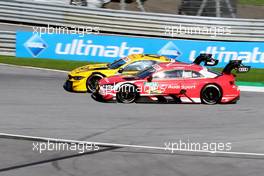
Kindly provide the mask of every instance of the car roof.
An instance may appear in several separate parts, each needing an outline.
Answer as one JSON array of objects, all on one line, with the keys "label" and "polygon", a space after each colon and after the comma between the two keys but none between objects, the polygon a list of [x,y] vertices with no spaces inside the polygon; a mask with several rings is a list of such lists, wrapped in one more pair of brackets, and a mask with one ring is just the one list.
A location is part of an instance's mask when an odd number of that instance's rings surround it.
[{"label": "car roof", "polygon": [[165,56],[156,55],[144,54],[132,54],[128,56],[126,56],[130,59],[132,60],[130,61],[143,60],[153,60],[165,62],[169,62],[171,59],[170,59]]},{"label": "car roof", "polygon": [[163,63],[157,64],[159,68],[159,71],[174,70],[174,69],[177,70],[190,70],[199,72],[200,71],[204,69],[206,67],[203,67],[203,66],[191,63],[192,64],[187,63],[177,62],[171,62],[169,63]]}]

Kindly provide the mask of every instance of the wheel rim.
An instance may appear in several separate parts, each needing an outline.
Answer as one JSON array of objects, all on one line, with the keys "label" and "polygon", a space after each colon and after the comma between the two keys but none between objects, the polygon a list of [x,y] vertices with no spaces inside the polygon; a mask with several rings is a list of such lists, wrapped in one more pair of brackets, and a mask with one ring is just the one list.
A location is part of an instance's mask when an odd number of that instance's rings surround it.
[{"label": "wheel rim", "polygon": [[218,103],[219,99],[221,98],[221,94],[218,88],[214,87],[215,86],[212,86],[208,87],[203,91],[202,96],[205,103],[210,104],[214,104]]},{"label": "wheel rim", "polygon": [[95,77],[91,77],[88,82],[88,89],[92,92],[94,92],[96,89],[98,85],[98,83],[101,78],[102,77],[93,76]]},{"label": "wheel rim", "polygon": [[124,103],[129,103],[134,102],[134,101],[136,98],[136,94],[134,90],[134,87],[132,86],[122,86],[120,92],[119,90],[118,96],[119,100]]}]

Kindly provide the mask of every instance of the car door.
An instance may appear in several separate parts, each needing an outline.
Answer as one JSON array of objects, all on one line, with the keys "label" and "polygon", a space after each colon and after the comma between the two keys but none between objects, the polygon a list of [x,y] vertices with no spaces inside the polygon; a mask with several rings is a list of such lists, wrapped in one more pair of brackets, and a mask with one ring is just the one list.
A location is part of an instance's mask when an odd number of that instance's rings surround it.
[{"label": "car door", "polygon": [[204,79],[203,75],[202,75],[198,72],[190,70],[184,70],[183,72],[183,76],[184,82],[182,84],[182,89],[186,90],[186,94],[191,97],[199,97],[200,93],[200,85]]},{"label": "car door", "polygon": [[129,64],[123,68],[123,70],[122,74],[128,75],[132,75],[137,73],[138,71],[146,69],[146,68],[151,66],[157,63],[156,61],[150,60],[139,60],[141,61],[136,61]]},{"label": "car door", "polygon": [[156,90],[154,86],[153,86],[154,88],[149,92],[156,94],[154,93],[165,94],[179,94],[181,90],[181,86],[183,81],[182,73],[183,75],[183,70],[166,70],[168,71],[163,71],[153,74],[153,78],[151,83],[156,86]]}]

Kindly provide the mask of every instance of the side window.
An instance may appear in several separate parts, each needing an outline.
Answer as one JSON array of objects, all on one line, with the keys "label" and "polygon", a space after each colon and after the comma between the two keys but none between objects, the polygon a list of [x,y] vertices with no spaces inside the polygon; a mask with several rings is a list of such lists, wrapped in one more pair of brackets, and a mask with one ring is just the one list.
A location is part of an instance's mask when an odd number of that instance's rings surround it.
[{"label": "side window", "polygon": [[192,78],[192,71],[188,70],[185,70],[183,73],[183,77],[186,78]]},{"label": "side window", "polygon": [[140,61],[137,61],[132,63],[128,65],[124,68],[124,71],[137,71],[142,70],[155,64],[156,64],[156,62],[151,60],[144,60]]},{"label": "side window", "polygon": [[155,73],[153,76],[154,79],[164,79],[162,78],[169,79],[182,78],[183,74],[183,71],[181,70],[169,70],[171,71],[166,71]]},{"label": "side window", "polygon": [[183,77],[186,78],[198,78],[203,76],[198,72],[189,70],[185,70],[183,73]]},{"label": "side window", "polygon": [[203,77],[199,72],[193,71],[192,72],[192,78],[196,78]]}]

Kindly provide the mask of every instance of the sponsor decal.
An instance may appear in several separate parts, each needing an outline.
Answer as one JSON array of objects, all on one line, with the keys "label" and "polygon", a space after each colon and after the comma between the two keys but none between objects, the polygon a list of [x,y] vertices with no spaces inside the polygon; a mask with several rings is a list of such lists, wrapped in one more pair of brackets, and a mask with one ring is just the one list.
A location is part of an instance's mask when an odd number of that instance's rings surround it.
[{"label": "sponsor decal", "polygon": [[187,86],[183,85],[182,87],[181,85],[181,89],[195,89],[196,87],[196,85],[191,85]]},{"label": "sponsor decal", "polygon": [[180,86],[178,85],[169,84],[168,87],[170,89],[180,89]]},{"label": "sponsor decal", "polygon": [[129,57],[125,57],[123,58],[122,58],[125,62],[129,62],[130,60],[130,58]]},{"label": "sponsor decal", "polygon": [[218,67],[223,67],[231,60],[242,60],[244,64],[246,64],[254,68],[264,68],[264,42],[234,42],[212,41],[208,41],[175,39],[167,40],[169,39],[154,38],[134,37],[107,35],[95,35],[93,34],[85,35],[81,39],[79,35],[61,34],[52,34],[54,35],[44,34],[40,37],[32,32],[20,32],[18,31],[16,35],[16,57],[26,57],[43,58],[84,61],[105,62],[112,62],[115,60],[126,57],[131,54],[142,54],[163,55],[173,59],[177,58],[177,60],[184,62],[191,62],[201,53],[211,53],[215,59],[219,60]]},{"label": "sponsor decal", "polygon": [[174,58],[174,59],[180,56],[181,54],[180,50],[178,48],[174,43],[170,41],[171,42],[169,42],[158,51],[158,54],[161,55],[166,56],[170,58]]},{"label": "sponsor decal", "polygon": [[56,44],[55,53],[59,55],[73,55],[94,56],[105,57],[116,58],[120,58],[125,57],[131,54],[140,54],[144,52],[144,49],[139,47],[129,47],[127,43],[128,42],[122,42],[119,46],[111,45],[105,45],[95,44],[93,40],[89,40],[85,41],[85,40],[74,39],[71,43],[58,43]]},{"label": "sponsor decal", "polygon": [[31,38],[24,43],[24,46],[29,52],[33,57],[36,57],[48,47],[48,46],[44,40],[40,37],[37,35],[33,35]]},{"label": "sponsor decal", "polygon": [[166,90],[162,90],[165,88],[163,88],[164,86],[158,84],[160,83],[154,82],[145,82],[144,85],[144,91],[148,92],[149,94],[153,93],[151,94],[161,94]]},{"label": "sponsor decal", "polygon": [[158,87],[160,85],[156,82],[146,82],[145,81],[144,86],[154,87]]},{"label": "sponsor decal", "polygon": [[255,47],[251,49],[253,50],[244,50],[238,51],[225,49],[227,48],[223,46],[209,46],[204,50],[200,51],[194,50],[191,51],[189,55],[189,60],[192,61],[201,53],[211,53],[213,58],[217,59],[220,62],[228,63],[231,60],[242,60],[244,64],[245,63],[264,63],[264,49],[262,52],[259,47]]},{"label": "sponsor decal", "polygon": [[163,68],[157,64],[154,64],[152,67],[157,71],[161,70]]}]

